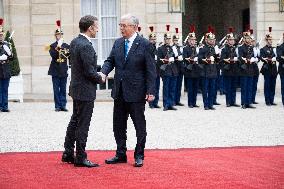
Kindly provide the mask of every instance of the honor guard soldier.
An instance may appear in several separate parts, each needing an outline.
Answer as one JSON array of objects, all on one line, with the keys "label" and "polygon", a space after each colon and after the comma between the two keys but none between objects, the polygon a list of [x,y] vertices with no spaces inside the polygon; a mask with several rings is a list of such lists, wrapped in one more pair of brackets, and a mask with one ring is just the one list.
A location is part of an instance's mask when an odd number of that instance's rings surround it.
[{"label": "honor guard soldier", "polygon": [[259,43],[257,46],[256,40],[253,34],[253,29],[250,29],[251,39],[253,40],[251,40],[253,48],[254,55],[255,61],[252,65],[253,65],[254,70],[253,74],[252,89],[252,95],[251,100],[252,104],[259,104],[255,101],[256,95],[258,82],[259,74],[259,70],[258,65],[260,53],[259,47]]},{"label": "honor guard soldier", "polygon": [[63,111],[68,111],[66,108],[67,99],[66,98],[66,86],[68,74],[68,67],[67,60],[69,56],[69,46],[68,44],[63,42],[63,32],[61,28],[61,24],[60,20],[57,20],[56,23],[58,28],[55,30],[55,34],[56,42],[52,43],[50,46],[49,52],[52,59],[51,63],[47,74],[52,76],[53,89],[55,106],[55,110],[56,112]]},{"label": "honor guard soldier", "polygon": [[263,74],[264,78],[264,90],[265,102],[267,106],[276,105],[274,102],[275,90],[277,74],[276,57],[276,53],[273,48],[272,45],[272,37],[271,33],[272,31],[272,27],[269,27],[269,32],[265,37],[266,42],[266,46],[260,49],[260,58],[263,63],[263,65],[261,69],[261,73]]},{"label": "honor guard soldier", "polygon": [[232,107],[232,106],[236,107],[240,107],[240,106],[236,104],[236,86],[238,78],[238,69],[239,67],[237,53],[236,55],[235,38],[233,32],[233,28],[229,28],[229,32],[226,36],[226,43],[227,43],[223,49],[222,50],[221,55],[222,69],[222,73],[224,76],[224,83],[226,94],[225,92],[226,98],[226,106],[228,107]]},{"label": "honor guard soldier", "polygon": [[156,39],[156,34],[154,32],[154,28],[155,27],[151,26],[148,28],[150,29],[149,40],[152,45],[153,45],[153,49],[154,53],[153,54],[155,55],[156,71],[157,74],[155,82],[155,99],[151,102],[149,102],[149,107],[152,108],[160,108],[159,104],[158,106],[159,98],[160,81],[160,68],[157,61],[157,56]]},{"label": "honor guard soldier", "polygon": [[183,47],[179,45],[179,34],[178,28],[175,28],[175,32],[176,32],[173,36],[173,46],[172,46],[175,58],[175,61],[178,71],[177,81],[176,86],[175,97],[174,104],[178,106],[184,106],[180,101],[181,96],[181,92],[183,77]]},{"label": "honor guard soldier", "polygon": [[12,52],[10,45],[7,41],[4,41],[4,35],[3,20],[4,19],[0,18],[0,111],[5,112],[10,112],[10,110],[8,108],[8,89],[11,76],[9,61],[12,60],[13,57]]},{"label": "honor guard soldier", "polygon": [[[281,87],[282,101],[283,107],[284,105],[284,34],[283,32],[282,40],[283,40],[282,44],[277,47],[277,60],[279,63],[278,70],[279,76],[280,74],[281,83]],[[281,39],[280,40],[281,42]]]},{"label": "honor guard soldier", "polygon": [[188,102],[188,106],[189,108],[200,107],[196,104],[197,98],[198,87],[199,85],[200,69],[198,63],[198,57],[199,49],[197,46],[197,44],[195,32],[195,26],[193,25],[191,26],[190,27],[190,32],[187,37],[187,44],[183,51],[184,63],[184,74],[185,80],[187,84]]},{"label": "honor guard soldier", "polygon": [[157,52],[158,60],[158,64],[161,65],[160,68],[160,72],[162,77],[163,83],[163,103],[164,111],[171,110],[177,110],[174,106],[175,93],[176,85],[176,79],[178,74],[178,70],[176,65],[174,62],[174,55],[173,50],[170,44],[171,40],[171,35],[169,32],[170,25],[166,25],[167,31],[164,35],[164,44],[158,48],[158,54]]},{"label": "honor guard soldier", "polygon": [[251,105],[252,103],[251,99],[252,95],[252,88],[253,74],[254,72],[253,63],[258,60],[254,58],[253,46],[251,44],[251,38],[250,33],[248,30],[247,32],[243,32],[243,39],[244,43],[243,45],[239,47],[238,51],[239,55],[240,67],[240,74],[241,94],[241,104],[243,109],[250,108],[256,108]]},{"label": "honor guard soldier", "polygon": [[[221,104],[217,102],[217,92],[218,90],[223,92],[224,87],[223,86],[223,77],[221,77],[221,72],[220,74],[221,68],[220,61],[221,51],[219,47],[216,43],[216,38],[215,40],[215,46],[214,46],[216,57],[215,62],[217,70],[217,78],[216,78],[214,90],[213,105],[219,105]],[[215,29],[211,27],[211,34],[212,32],[215,36]]]},{"label": "honor guard soldier", "polygon": [[202,68],[201,74],[202,90],[202,94],[204,106],[204,109],[207,110],[211,109],[212,110],[216,110],[213,106],[214,101],[214,97],[217,74],[217,67],[216,65],[217,55],[215,52],[215,48],[214,50],[216,40],[215,39],[215,35],[209,30],[206,34],[205,36],[206,42],[205,46],[201,49],[199,51],[198,57],[198,61],[200,65]]}]

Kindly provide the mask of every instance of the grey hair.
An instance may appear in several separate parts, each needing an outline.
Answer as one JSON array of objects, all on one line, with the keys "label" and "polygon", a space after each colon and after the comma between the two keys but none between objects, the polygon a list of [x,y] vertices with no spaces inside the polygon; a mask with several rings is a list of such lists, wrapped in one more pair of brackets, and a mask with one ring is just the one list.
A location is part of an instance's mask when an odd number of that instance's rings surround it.
[{"label": "grey hair", "polygon": [[140,25],[139,24],[139,19],[135,16],[131,14],[125,14],[127,15],[123,15],[121,18],[121,20],[127,20],[131,22],[131,24],[135,25],[136,26]]}]

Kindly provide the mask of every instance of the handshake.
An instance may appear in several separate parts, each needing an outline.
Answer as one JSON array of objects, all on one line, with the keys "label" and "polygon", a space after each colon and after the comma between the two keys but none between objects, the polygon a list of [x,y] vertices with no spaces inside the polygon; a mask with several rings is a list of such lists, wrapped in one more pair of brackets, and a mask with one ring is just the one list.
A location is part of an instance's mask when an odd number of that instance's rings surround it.
[{"label": "handshake", "polygon": [[107,78],[107,76],[101,72],[99,72],[97,73],[101,76],[102,80],[102,83],[105,83]]}]

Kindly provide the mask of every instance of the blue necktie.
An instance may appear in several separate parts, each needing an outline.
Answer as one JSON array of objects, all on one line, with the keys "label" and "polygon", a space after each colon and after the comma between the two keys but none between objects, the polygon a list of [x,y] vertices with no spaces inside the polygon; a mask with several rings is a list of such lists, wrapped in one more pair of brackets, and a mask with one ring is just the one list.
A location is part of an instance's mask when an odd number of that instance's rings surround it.
[{"label": "blue necktie", "polygon": [[128,47],[129,43],[129,40],[127,38],[125,41],[125,59],[126,59],[128,52],[128,51],[129,45]]}]

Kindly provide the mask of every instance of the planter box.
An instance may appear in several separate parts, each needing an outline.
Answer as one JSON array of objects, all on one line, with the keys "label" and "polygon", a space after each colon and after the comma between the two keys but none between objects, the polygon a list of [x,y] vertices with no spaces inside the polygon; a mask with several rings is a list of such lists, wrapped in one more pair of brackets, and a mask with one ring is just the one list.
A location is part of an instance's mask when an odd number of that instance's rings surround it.
[{"label": "planter box", "polygon": [[23,82],[22,73],[21,73],[17,76],[15,76],[11,77],[9,86],[8,91],[8,100],[13,101],[23,102],[23,93],[24,95],[23,86]]}]

